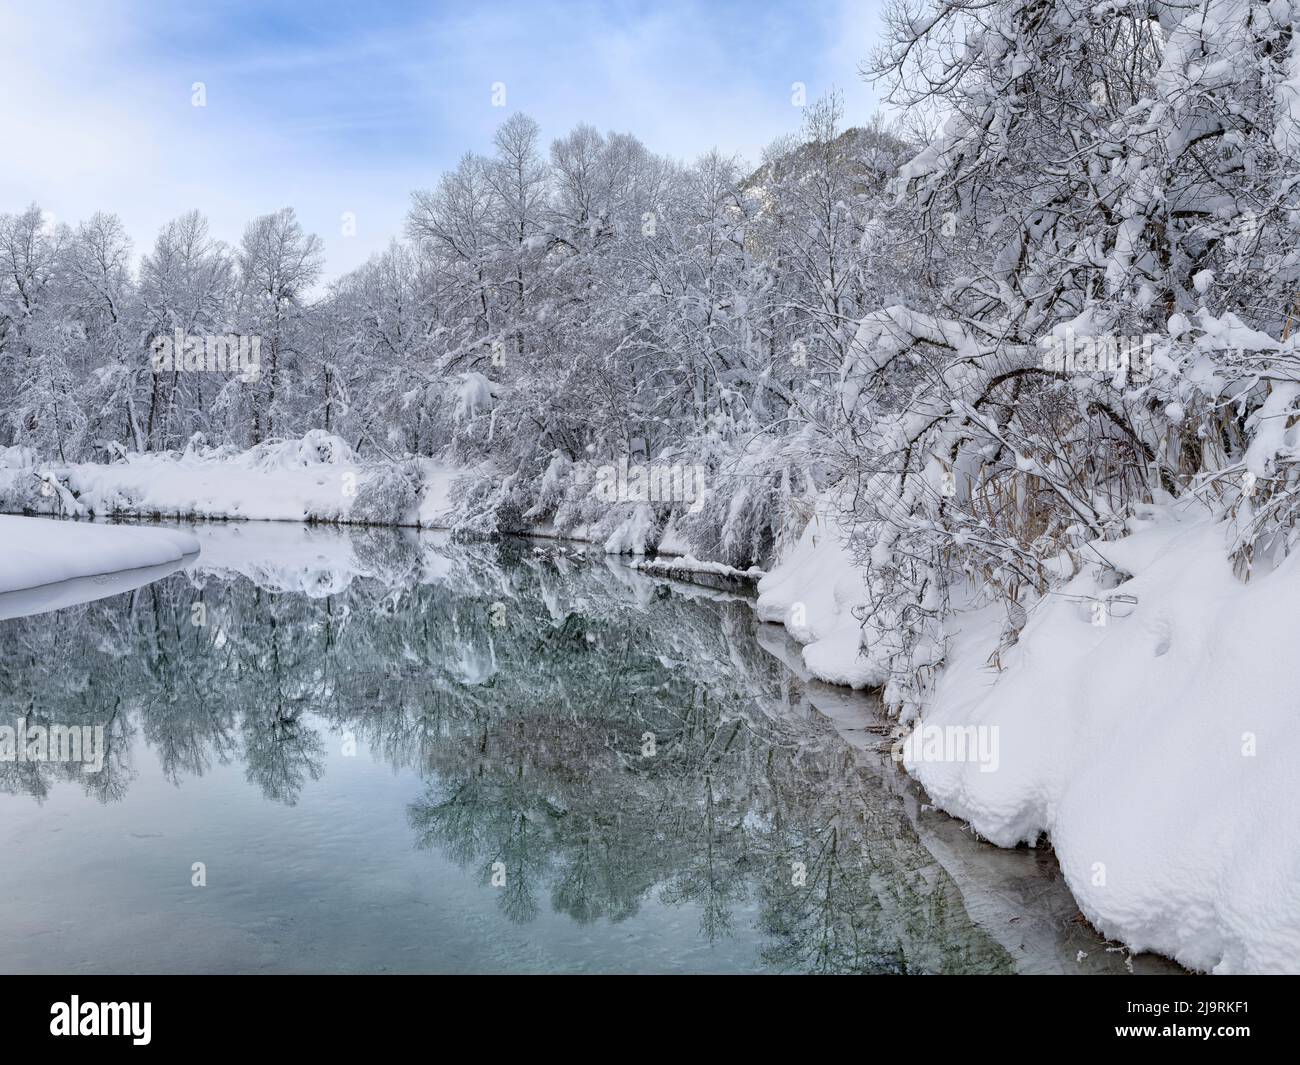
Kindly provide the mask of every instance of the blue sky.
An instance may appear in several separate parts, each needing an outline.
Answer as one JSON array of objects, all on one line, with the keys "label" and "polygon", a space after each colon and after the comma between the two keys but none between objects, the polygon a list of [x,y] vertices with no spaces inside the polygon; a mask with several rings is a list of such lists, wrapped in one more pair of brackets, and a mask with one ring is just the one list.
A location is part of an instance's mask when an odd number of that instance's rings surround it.
[{"label": "blue sky", "polygon": [[[400,231],[412,188],[428,187],[467,150],[488,151],[494,126],[515,109],[534,116],[547,142],[581,121],[638,135],[651,149],[689,160],[714,146],[755,160],[763,144],[799,125],[790,84],[804,82],[810,100],[833,86],[844,92],[850,123],[869,119],[879,94],[856,74],[878,36],[880,0],[806,0],[800,3],[670,3],[348,2],[329,0],[295,3],[0,0],[0,213],[36,202],[60,220],[74,222],[98,209],[116,211],[143,251],[165,220],[196,206],[210,217],[216,235],[233,243],[250,217],[290,204],[325,242],[330,276],[358,265]],[[506,108],[492,106],[492,83],[505,83]],[[205,84],[206,107],[191,106],[193,83]],[[341,215],[356,215],[356,236],[343,236]]]}]

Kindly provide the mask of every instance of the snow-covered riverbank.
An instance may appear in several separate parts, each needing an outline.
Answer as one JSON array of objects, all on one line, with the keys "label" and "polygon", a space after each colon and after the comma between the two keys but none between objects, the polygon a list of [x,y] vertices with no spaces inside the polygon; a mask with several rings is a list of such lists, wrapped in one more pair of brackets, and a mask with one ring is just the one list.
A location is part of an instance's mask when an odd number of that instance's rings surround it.
[{"label": "snow-covered riverbank", "polygon": [[89,523],[0,515],[0,618],[41,612],[118,593],[165,574],[199,551],[199,541],[190,534],[171,529],[100,525]]},{"label": "snow-covered riverbank", "polygon": [[[1291,721],[1300,686],[1286,671],[1284,606],[1300,592],[1300,572],[1292,561],[1243,585],[1229,571],[1222,528],[1195,514],[1169,510],[1099,548],[1112,566],[1089,566],[1071,582],[1031,607],[1017,639],[1008,643],[1005,605],[959,611],[949,619],[942,668],[918,725],[997,734],[997,770],[969,761],[926,757],[922,747],[910,748],[905,764],[938,806],[1002,847],[1049,837],[1080,908],[1099,929],[1138,950],[1158,951],[1196,969],[1226,972],[1289,970],[1300,964],[1299,840],[1268,831],[1269,811],[1300,795],[1300,734]],[[422,525],[445,525],[454,471],[427,460],[406,471],[362,464],[334,438],[321,435],[240,454],[200,452],[52,468],[15,461],[0,465],[0,494],[79,514],[119,513]],[[783,625],[804,645],[803,664],[818,679],[855,688],[884,687],[890,678],[860,645],[864,582],[828,504],[759,584],[758,615]],[[184,533],[0,517],[0,592],[174,561],[198,547]],[[754,579],[761,574],[688,558],[640,563],[647,572],[679,575],[691,569]],[[1098,625],[1093,603],[1117,596]]]},{"label": "snow-covered riverbank", "polygon": [[175,561],[199,551],[198,540],[192,535],[172,529],[119,526],[0,515],[0,594],[50,584],[72,579],[152,566]]},{"label": "snow-covered riverbank", "polygon": [[[1300,596],[1300,565],[1294,557],[1243,584],[1230,571],[1223,527],[1193,512],[1162,512],[1119,541],[1097,545],[1113,567],[1089,566],[1060,590],[1032,606],[1016,643],[1005,645],[1005,606],[960,612],[950,618],[948,652],[928,709],[913,726],[996,738],[996,768],[972,759],[918,743],[904,745],[905,764],[937,805],[1001,847],[1049,838],[1081,910],[1098,929],[1137,950],[1163,953],[1194,969],[1217,972],[1295,972],[1300,961],[1300,836],[1277,827],[1300,797],[1300,686],[1288,648],[1290,616]],[[863,581],[833,530],[813,525],[793,553],[760,583],[759,613],[805,643],[804,662],[814,675],[835,683],[870,686],[883,683],[857,645]]]},{"label": "snow-covered riverbank", "polygon": [[47,513],[66,516],[122,516],[439,526],[453,472],[430,460],[363,462],[340,437],[315,429],[299,439],[271,442],[244,451],[193,444],[181,453],[126,454],[116,463],[43,463],[23,448],[0,449],[0,511]]}]

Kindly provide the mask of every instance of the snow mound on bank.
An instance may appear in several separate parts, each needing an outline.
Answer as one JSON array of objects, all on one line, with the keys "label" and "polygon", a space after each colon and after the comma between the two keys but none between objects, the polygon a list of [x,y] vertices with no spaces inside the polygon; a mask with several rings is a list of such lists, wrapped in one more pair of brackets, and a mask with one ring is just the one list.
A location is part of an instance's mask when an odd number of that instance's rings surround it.
[{"label": "snow mound on bank", "polygon": [[[1300,560],[1293,558],[1244,585],[1230,571],[1223,525],[1169,517],[1118,542],[1096,545],[1101,554],[1131,578],[1112,590],[1101,586],[1092,567],[1037,606],[999,673],[987,664],[1000,627],[997,607],[965,618],[923,723],[927,726],[995,726],[998,738],[997,768],[989,773],[974,761],[927,760],[910,746],[905,763],[941,808],[963,819],[994,843],[1008,847],[1049,833],[1067,881],[1085,915],[1103,932],[1134,948],[1161,952],[1194,969],[1226,973],[1300,970],[1300,836],[1285,825],[1300,799],[1300,680],[1289,647],[1300,590]],[[1113,601],[1099,626],[1091,604],[1117,596],[1137,597],[1137,606]]]},{"label": "snow mound on bank", "polygon": [[[957,612],[950,621],[951,644],[931,702],[917,728],[960,730],[995,725],[998,754],[993,764],[927,752],[923,744],[904,745],[904,765],[924,786],[937,807],[966,821],[990,842],[1007,847],[1049,836],[1070,888],[1085,915],[1103,933],[1137,950],[1162,953],[1193,969],[1223,973],[1300,971],[1300,836],[1282,820],[1300,805],[1300,678],[1288,646],[1300,593],[1300,560],[1295,557],[1244,584],[1231,572],[1226,526],[1188,513],[1169,512],[1149,521],[1133,521],[1124,540],[1094,545],[1099,561],[1033,607],[1015,645],[1005,645],[1006,609],[1000,604]],[[821,508],[790,553],[759,583],[758,613],[764,621],[782,623],[800,643],[809,673],[831,683],[867,688],[883,684],[860,645],[861,630],[854,612],[864,601],[862,571],[854,565],[830,505]],[[990,664],[996,650],[1003,668]]]},{"label": "snow mound on bank", "polygon": [[341,437],[318,429],[306,432],[301,438],[270,441],[254,446],[234,460],[244,469],[264,471],[295,470],[324,466],[341,466],[354,467],[359,463],[355,452]]},{"label": "snow mound on bank", "polygon": [[199,550],[198,541],[191,535],[175,530],[103,525],[0,515],[0,594],[81,578],[175,562]]},{"label": "snow mound on bank", "polygon": [[344,439],[315,429],[296,439],[268,441],[242,452],[230,447],[207,447],[198,436],[180,453],[125,454],[116,462],[65,464],[42,462],[23,449],[0,449],[0,510],[68,516],[119,515],[435,526],[451,520],[449,494],[450,470],[431,460],[400,460],[363,463]]},{"label": "snow mound on bank", "polygon": [[861,623],[855,611],[866,602],[862,571],[854,565],[847,548],[847,539],[830,502],[820,505],[792,549],[758,584],[757,611],[761,620],[783,624],[795,639],[804,644],[803,655],[804,666],[818,679],[858,689],[882,684],[884,680],[861,653]]},{"label": "snow mound on bank", "polygon": [[441,461],[433,459],[421,459],[419,463],[423,485],[417,516],[417,524],[424,528],[447,528],[454,524],[457,515],[452,503],[452,486],[459,473],[457,469]]},{"label": "snow mound on bank", "polygon": [[618,525],[605,541],[604,549],[607,554],[623,554],[644,555],[654,535],[655,523],[653,513],[647,504],[641,503],[636,505],[631,514]]}]

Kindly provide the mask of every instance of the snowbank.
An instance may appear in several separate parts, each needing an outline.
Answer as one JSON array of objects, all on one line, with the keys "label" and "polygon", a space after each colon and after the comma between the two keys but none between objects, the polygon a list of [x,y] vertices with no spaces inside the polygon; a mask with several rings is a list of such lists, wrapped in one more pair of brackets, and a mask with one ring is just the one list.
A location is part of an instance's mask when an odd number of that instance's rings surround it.
[{"label": "snowbank", "polygon": [[[118,593],[163,575],[200,550],[198,542],[192,535],[174,530],[102,525],[0,515],[0,618],[39,612]],[[140,579],[115,579],[124,572]]]},{"label": "snowbank", "polygon": [[[1300,559],[1294,557],[1243,585],[1230,570],[1227,527],[1188,512],[1165,512],[1138,523],[1124,540],[1095,545],[1110,565],[1094,565],[1033,608],[1016,644],[1000,651],[1001,671],[990,662],[1004,632],[1007,611],[999,604],[954,615],[952,642],[931,703],[902,749],[905,767],[922,783],[934,803],[1001,847],[1049,838],[1080,909],[1099,930],[1137,950],[1162,953],[1193,969],[1224,973],[1300,971],[1300,836],[1281,819],[1300,805],[1300,679],[1286,645],[1300,589]],[[805,666],[818,678],[856,686],[880,684],[860,654],[853,608],[861,597],[862,579],[823,517],[821,529],[810,527],[791,554],[760,583],[759,614],[781,623],[802,643]],[[969,749],[925,745],[928,736],[969,736]]]},{"label": "snowbank", "polygon": [[[955,643],[925,725],[997,727],[999,754],[997,771],[983,772],[975,762],[928,760],[909,749],[906,764],[939,805],[1003,847],[1049,833],[1067,881],[1086,915],[1101,931],[1139,950],[1159,951],[1192,968],[1226,973],[1300,970],[1300,837],[1282,819],[1300,803],[1300,680],[1286,646],[1300,589],[1300,561],[1292,556],[1275,571],[1242,585],[1226,562],[1225,529],[1208,521],[1166,519],[1099,550],[1133,578],[1108,591],[1087,572],[1036,608],[999,674],[987,667],[991,625],[971,625]],[[1136,596],[1137,605],[1114,605],[1094,624],[1093,599]]]},{"label": "snowbank", "polygon": [[451,499],[451,487],[458,473],[456,469],[434,459],[423,459],[418,462],[423,483],[416,523],[423,528],[449,528],[455,521],[455,511]]},{"label": "snowbank", "polygon": [[199,550],[198,541],[191,535],[176,530],[104,525],[0,515],[0,593],[35,587],[71,579],[151,566],[179,560]]},{"label": "snowbank", "polygon": [[846,546],[847,539],[836,516],[833,503],[827,499],[818,508],[791,551],[758,584],[759,597],[756,606],[760,619],[784,624],[793,637],[804,645],[803,662],[811,674],[820,680],[856,688],[876,686],[883,682],[860,653],[861,624],[854,611],[864,603],[865,593],[861,571],[854,565]]},{"label": "snowbank", "polygon": [[43,464],[21,449],[0,450],[0,510],[59,514],[73,516],[114,515],[439,526],[449,520],[451,471],[434,461],[362,463],[343,439],[314,429],[299,439],[274,441],[241,452],[231,448],[208,448],[196,440],[181,453],[127,454],[114,463]]}]

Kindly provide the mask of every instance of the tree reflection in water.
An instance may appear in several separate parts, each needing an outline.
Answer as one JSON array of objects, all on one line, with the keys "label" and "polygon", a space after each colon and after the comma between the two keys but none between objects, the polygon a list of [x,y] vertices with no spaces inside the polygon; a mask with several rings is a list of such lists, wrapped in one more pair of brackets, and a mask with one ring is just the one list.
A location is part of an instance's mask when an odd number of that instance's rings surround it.
[{"label": "tree reflection in water", "polygon": [[0,763],[0,789],[43,799],[58,780],[109,803],[131,787],[134,757],[154,757],[176,785],[235,762],[267,800],[292,806],[350,736],[395,768],[419,772],[426,787],[406,812],[418,847],[439,849],[488,884],[504,868],[498,903],[513,921],[528,922],[545,906],[585,925],[626,920],[648,904],[694,910],[708,942],[731,935],[741,920],[761,931],[768,965],[800,973],[1008,971],[1011,957],[968,917],[955,885],[918,839],[898,795],[809,703],[803,683],[759,645],[749,603],[712,592],[681,593],[596,555],[576,561],[554,544],[462,545],[389,529],[328,533],[346,543],[345,557],[314,563],[310,551],[291,566],[202,558],[194,568],[123,596],[0,624],[3,714],[48,723],[105,725],[107,756],[101,773],[50,763]]}]

